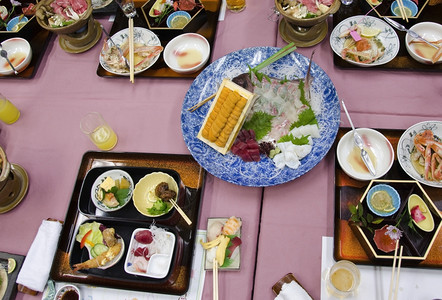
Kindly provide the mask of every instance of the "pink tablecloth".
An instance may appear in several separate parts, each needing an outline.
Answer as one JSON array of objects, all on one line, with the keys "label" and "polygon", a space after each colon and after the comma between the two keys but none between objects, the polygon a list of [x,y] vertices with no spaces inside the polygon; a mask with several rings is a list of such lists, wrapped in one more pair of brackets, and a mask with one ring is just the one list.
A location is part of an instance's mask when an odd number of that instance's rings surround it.
[{"label": "pink tablecloth", "polygon": [[[22,114],[18,122],[12,125],[0,124],[0,142],[11,162],[22,165],[29,174],[30,182],[28,195],[16,209],[1,215],[0,251],[26,255],[42,219],[51,218],[64,220],[82,155],[89,150],[95,150],[89,139],[80,132],[79,121],[88,111],[99,111],[115,130],[120,138],[114,151],[189,154],[180,130],[180,115],[182,102],[192,80],[135,78],[135,84],[131,84],[127,78],[100,78],[96,74],[100,44],[83,54],[70,54],[63,51],[58,44],[58,38],[53,36],[35,77],[31,80],[9,79],[0,81],[0,92],[16,104]],[[224,272],[220,274],[220,299],[268,299],[272,297],[271,286],[288,272],[292,272],[315,298],[319,298],[321,250],[321,235],[333,235],[333,152],[304,177],[283,185],[265,189],[262,203],[262,189],[237,186],[208,175],[198,228],[205,229],[207,218],[234,215],[242,217],[244,222],[241,271],[237,272]],[[333,65],[333,57],[327,38],[320,44],[311,48],[299,49],[298,52],[307,56],[315,49],[315,62],[325,70],[335,84],[339,96],[345,100],[357,126],[385,128],[405,128],[419,121],[431,119],[441,119],[439,106],[442,93],[439,74],[370,70],[342,70]],[[268,19],[272,11],[273,0],[249,1],[246,10],[238,14],[227,12],[225,20],[219,23],[212,58],[217,59],[230,52],[251,46],[282,46],[286,44],[278,37],[277,23]],[[210,298],[212,290],[209,272],[203,298]],[[16,299],[36,299],[31,296],[19,294]],[[106,19],[100,19],[108,30],[112,26]],[[348,126],[345,117],[342,125]]]}]

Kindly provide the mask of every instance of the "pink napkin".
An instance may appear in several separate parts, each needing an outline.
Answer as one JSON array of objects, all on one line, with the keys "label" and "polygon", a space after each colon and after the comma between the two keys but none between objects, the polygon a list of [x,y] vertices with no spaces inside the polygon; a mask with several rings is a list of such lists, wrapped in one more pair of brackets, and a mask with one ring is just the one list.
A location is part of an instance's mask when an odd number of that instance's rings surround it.
[{"label": "pink napkin", "polygon": [[43,291],[48,280],[51,267],[58,242],[62,226],[61,222],[55,221],[44,220],[40,226],[36,236],[28,252],[18,276],[16,282],[25,286],[30,289],[41,292]]}]

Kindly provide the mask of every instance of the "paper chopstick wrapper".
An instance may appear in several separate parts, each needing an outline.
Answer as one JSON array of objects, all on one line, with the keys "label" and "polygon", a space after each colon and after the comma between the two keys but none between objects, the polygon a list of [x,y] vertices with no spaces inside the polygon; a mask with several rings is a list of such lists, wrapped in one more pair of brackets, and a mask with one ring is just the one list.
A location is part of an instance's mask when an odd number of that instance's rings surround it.
[{"label": "paper chopstick wrapper", "polygon": [[43,220],[40,226],[36,236],[28,252],[18,276],[16,282],[28,288],[36,291],[43,292],[48,279],[54,256],[57,246],[62,226],[61,222],[55,221]]}]

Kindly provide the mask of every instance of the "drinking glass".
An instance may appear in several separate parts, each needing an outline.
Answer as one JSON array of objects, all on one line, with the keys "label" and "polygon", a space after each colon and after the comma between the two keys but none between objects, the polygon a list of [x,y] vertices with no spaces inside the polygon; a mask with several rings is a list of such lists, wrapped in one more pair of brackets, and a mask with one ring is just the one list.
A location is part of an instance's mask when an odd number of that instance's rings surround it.
[{"label": "drinking glass", "polygon": [[240,12],[245,9],[246,5],[246,0],[226,0],[227,8],[228,9],[233,12]]},{"label": "drinking glass", "polygon": [[327,276],[326,283],[327,288],[328,292],[334,296],[341,298],[352,296],[355,294],[360,283],[360,272],[358,268],[355,264],[350,261],[344,260],[340,260],[333,265],[330,269]]},{"label": "drinking glass", "polygon": [[136,9],[133,0],[115,0],[115,2],[119,5],[126,17],[131,18],[135,17],[137,13],[136,14]]},{"label": "drinking glass", "polygon": [[0,95],[0,120],[7,124],[12,124],[18,120],[20,116],[20,112],[14,104],[13,104],[1,94]]},{"label": "drinking glass", "polygon": [[106,122],[100,114],[96,112],[92,112],[84,116],[80,123],[80,128],[91,140],[98,148],[105,151],[110,150],[117,144],[118,139],[116,134],[110,126]]}]

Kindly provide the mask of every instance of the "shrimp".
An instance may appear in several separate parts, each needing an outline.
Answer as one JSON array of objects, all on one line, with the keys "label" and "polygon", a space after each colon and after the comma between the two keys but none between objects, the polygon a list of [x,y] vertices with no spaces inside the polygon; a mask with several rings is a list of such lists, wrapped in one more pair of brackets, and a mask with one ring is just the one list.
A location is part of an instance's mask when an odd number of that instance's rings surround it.
[{"label": "shrimp", "polygon": [[107,263],[114,259],[120,252],[122,247],[121,243],[116,243],[116,244],[112,246],[107,250],[109,251],[104,252],[96,257],[88,260],[82,263],[76,264],[74,266],[74,271],[78,271],[83,269],[87,269],[96,268],[103,266]]},{"label": "shrimp", "polygon": [[241,220],[233,216],[229,218],[224,225],[222,230],[222,234],[227,235],[233,235],[238,231],[242,224]]}]

